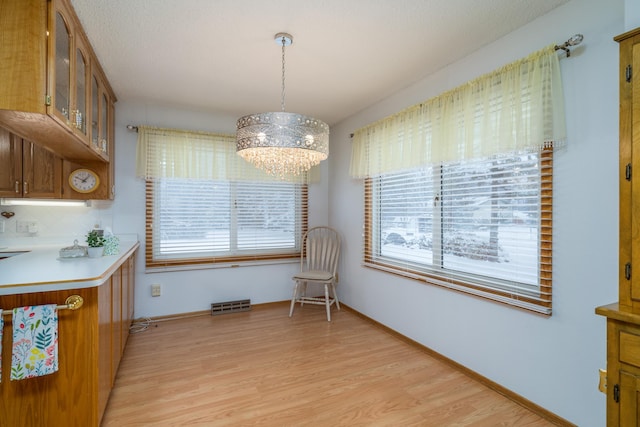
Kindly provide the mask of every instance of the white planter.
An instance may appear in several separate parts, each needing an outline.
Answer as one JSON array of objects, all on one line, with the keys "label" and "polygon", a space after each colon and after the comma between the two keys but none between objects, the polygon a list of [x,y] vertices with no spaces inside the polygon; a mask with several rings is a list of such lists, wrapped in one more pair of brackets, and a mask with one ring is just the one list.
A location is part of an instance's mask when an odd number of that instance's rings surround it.
[{"label": "white planter", "polygon": [[87,247],[89,259],[90,258],[98,258],[103,256],[104,247]]}]

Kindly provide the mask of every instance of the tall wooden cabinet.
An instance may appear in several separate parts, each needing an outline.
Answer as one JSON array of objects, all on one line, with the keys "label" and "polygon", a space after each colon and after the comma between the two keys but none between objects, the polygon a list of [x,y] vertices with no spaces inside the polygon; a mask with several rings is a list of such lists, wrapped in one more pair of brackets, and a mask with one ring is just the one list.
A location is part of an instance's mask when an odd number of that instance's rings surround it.
[{"label": "tall wooden cabinet", "polygon": [[619,78],[620,84],[619,188],[619,295],[618,302],[597,308],[596,313],[607,317],[607,426],[634,427],[640,426],[640,28],[621,35],[614,39],[619,42],[620,56]]}]

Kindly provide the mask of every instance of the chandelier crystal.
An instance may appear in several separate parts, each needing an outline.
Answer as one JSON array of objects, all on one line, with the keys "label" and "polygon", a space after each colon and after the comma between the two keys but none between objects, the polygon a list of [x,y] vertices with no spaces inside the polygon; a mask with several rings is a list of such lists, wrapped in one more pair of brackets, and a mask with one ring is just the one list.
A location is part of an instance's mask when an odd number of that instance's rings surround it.
[{"label": "chandelier crystal", "polygon": [[275,36],[275,41],[282,44],[282,81],[281,112],[270,112],[253,114],[242,117],[237,121],[236,150],[239,155],[260,169],[271,175],[282,177],[289,175],[298,175],[308,170],[328,157],[329,137],[329,125],[315,118],[295,113],[285,112],[284,96],[285,92],[285,47],[291,44],[293,40],[291,35],[284,33],[280,33]]}]

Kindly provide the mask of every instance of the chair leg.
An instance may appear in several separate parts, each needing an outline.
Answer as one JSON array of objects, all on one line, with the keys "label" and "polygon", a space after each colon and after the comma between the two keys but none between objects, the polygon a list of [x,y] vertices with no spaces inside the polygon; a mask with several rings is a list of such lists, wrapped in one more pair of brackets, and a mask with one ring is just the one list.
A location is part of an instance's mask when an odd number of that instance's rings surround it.
[{"label": "chair leg", "polygon": [[289,317],[291,317],[293,313],[297,297],[298,291],[299,282],[297,281],[296,280],[294,287],[294,289],[290,307]]},{"label": "chair leg", "polygon": [[300,283],[298,297],[300,300],[301,307],[303,307],[305,302],[304,298],[306,295],[307,285],[307,281],[304,281]]},{"label": "chair leg", "polygon": [[331,321],[330,300],[329,289],[329,285],[325,283],[324,287],[325,295],[325,302],[327,317],[327,321]]},{"label": "chair leg", "polygon": [[335,283],[332,283],[331,286],[333,294],[334,299],[338,310],[340,310],[340,304],[337,295],[335,287]]}]

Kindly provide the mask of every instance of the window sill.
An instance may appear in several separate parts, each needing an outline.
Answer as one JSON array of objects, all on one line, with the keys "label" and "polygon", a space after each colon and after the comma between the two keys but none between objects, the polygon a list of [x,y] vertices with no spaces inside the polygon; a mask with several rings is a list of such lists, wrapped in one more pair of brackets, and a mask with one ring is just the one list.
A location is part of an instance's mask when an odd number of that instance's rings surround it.
[{"label": "window sill", "polygon": [[414,280],[429,285],[439,286],[446,289],[481,298],[487,300],[503,304],[512,307],[548,317],[552,315],[551,301],[547,304],[534,301],[538,298],[532,298],[524,296],[517,296],[510,292],[488,289],[484,287],[469,283],[465,284],[451,279],[399,269],[384,264],[370,263],[364,262],[362,266],[398,276]]},{"label": "window sill", "polygon": [[296,264],[300,262],[299,258],[296,258],[269,260],[241,261],[224,263],[190,264],[168,266],[150,267],[145,268],[145,274],[149,274],[171,272],[182,271],[203,270],[227,268],[234,268],[259,266],[285,264]]}]

